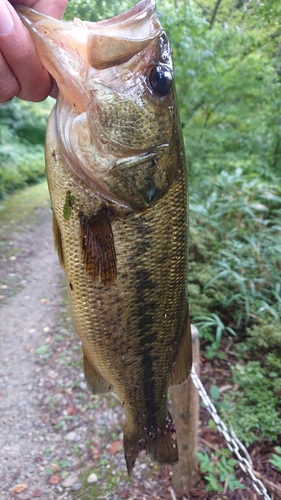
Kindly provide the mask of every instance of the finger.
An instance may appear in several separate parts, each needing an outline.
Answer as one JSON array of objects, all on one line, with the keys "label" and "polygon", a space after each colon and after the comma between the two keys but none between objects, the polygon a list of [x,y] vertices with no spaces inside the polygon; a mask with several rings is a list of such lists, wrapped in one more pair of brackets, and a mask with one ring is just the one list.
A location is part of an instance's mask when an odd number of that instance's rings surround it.
[{"label": "finger", "polygon": [[[4,58],[0,52],[0,102],[5,102],[9,100],[15,96],[20,90],[20,86],[15,76],[10,69]],[[8,33],[12,31],[14,26],[14,22],[7,7],[5,3],[1,2],[0,5],[1,14],[0,17],[0,33]]]},{"label": "finger", "polygon": [[56,99],[58,96],[58,88],[56,83],[53,79],[51,76],[52,86],[50,93],[50,96]]},{"label": "finger", "polygon": [[27,6],[32,8],[43,14],[60,19],[64,12],[67,4],[67,0],[22,0],[19,2],[19,0],[9,0],[14,5],[19,3]]},{"label": "finger", "polygon": [[[9,69],[9,74],[5,78],[5,68],[1,70],[2,78],[6,79],[6,86],[7,80],[12,83],[16,79],[20,87],[15,95],[22,99],[36,101],[44,100],[50,92],[52,86],[49,74],[42,65],[37,55],[35,47],[28,31],[22,23],[20,19],[10,4],[4,0],[0,0],[1,15],[0,30],[4,27],[2,11],[6,9],[12,18],[14,26],[11,32],[0,36],[0,51]],[[3,94],[1,86],[0,99],[3,102]]]},{"label": "finger", "polygon": [[20,92],[20,86],[17,80],[14,75],[11,71],[5,60],[0,53],[0,103],[6,102],[11,99]]}]

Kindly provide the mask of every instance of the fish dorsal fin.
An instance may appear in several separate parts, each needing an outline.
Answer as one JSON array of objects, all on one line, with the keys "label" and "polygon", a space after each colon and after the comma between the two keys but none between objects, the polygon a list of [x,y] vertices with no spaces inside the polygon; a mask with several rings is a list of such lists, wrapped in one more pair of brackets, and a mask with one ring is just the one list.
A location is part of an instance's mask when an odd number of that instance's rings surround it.
[{"label": "fish dorsal fin", "polygon": [[109,285],[115,280],[117,273],[117,266],[115,249],[113,235],[111,225],[104,210],[90,216],[80,214],[81,234],[83,258],[84,263],[87,272],[95,282],[99,281],[104,285]]},{"label": "fish dorsal fin", "polygon": [[188,378],[191,370],[192,364],[192,348],[191,329],[189,315],[189,311],[187,310],[186,316],[183,327],[184,331],[182,339],[174,365],[171,373],[170,380],[170,385],[179,385],[185,382]]},{"label": "fish dorsal fin", "polygon": [[86,381],[89,389],[95,394],[101,394],[109,392],[112,390],[112,386],[103,378],[93,366],[89,360],[87,355],[85,349],[83,349],[83,368]]}]

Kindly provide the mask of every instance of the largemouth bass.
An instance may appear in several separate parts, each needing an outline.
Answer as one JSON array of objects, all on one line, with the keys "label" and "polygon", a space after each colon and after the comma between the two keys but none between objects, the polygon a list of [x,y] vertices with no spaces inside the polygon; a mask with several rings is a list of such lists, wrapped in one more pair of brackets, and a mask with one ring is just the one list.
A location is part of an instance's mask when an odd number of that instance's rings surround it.
[{"label": "largemouth bass", "polygon": [[157,17],[153,0],[143,0],[127,12],[108,20],[92,23],[76,19],[72,22],[58,21],[22,6],[18,7],[21,18],[30,31],[42,62],[57,83],[59,90],[58,99],[49,119],[46,138],[46,168],[52,208],[55,246],[67,277],[73,321],[83,346],[85,379],[93,394],[115,391],[125,412],[124,449],[127,468],[130,475],[140,450],[145,450],[159,463],[176,463],[178,456],[174,422],[167,409],[167,392],[169,384],[181,384],[187,379],[191,365],[191,345],[186,286],[187,276],[187,196],[186,175],[181,130],[178,116],[170,45]]}]

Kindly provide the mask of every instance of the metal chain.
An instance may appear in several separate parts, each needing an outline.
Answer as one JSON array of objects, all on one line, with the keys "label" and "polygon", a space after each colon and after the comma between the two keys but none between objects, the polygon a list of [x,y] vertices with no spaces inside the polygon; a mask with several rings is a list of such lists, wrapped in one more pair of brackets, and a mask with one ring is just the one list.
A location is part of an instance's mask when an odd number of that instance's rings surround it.
[{"label": "metal chain", "polygon": [[[252,482],[252,485],[256,492],[266,500],[271,500],[263,483],[254,474],[251,457],[249,455],[245,447],[237,437],[233,429],[229,433],[226,426],[219,416],[205,389],[196,373],[194,364],[191,373],[191,377],[207,410],[212,417],[216,425],[218,430],[224,437],[228,447],[233,454],[237,457],[239,465],[243,472],[249,476]],[[242,456],[240,452],[242,452],[244,456]]]}]

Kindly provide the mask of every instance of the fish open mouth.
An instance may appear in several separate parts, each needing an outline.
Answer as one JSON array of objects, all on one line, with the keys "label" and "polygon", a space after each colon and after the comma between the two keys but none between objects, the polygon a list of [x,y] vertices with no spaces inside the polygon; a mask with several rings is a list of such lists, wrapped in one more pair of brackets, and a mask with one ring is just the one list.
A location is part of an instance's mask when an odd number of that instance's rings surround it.
[{"label": "fish open mouth", "polygon": [[[158,20],[154,0],[142,0],[126,12],[112,18],[94,23],[82,21],[76,17],[73,22],[61,21],[39,13],[23,5],[17,5],[16,9],[23,22],[30,32],[34,39],[39,56],[43,64],[54,79],[63,95],[76,106],[79,112],[83,112],[88,107],[88,94],[89,86],[85,90],[85,75],[91,75],[91,80],[99,82],[110,81],[110,77],[101,74],[103,70],[120,67],[124,63],[129,61],[137,54],[148,48],[163,30]],[[123,71],[128,73],[128,66]]]},{"label": "fish open mouth", "polygon": [[24,23],[34,36],[42,38],[48,51],[63,47],[65,51],[70,52],[77,59],[77,51],[87,56],[88,62],[91,66],[99,70],[121,64],[146,48],[162,29],[157,17],[154,0],[143,0],[126,12],[112,18],[94,23],[90,22],[85,22],[75,18],[73,22],[60,21],[37,12],[25,6],[17,5],[16,9]]}]

